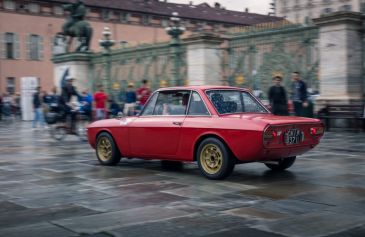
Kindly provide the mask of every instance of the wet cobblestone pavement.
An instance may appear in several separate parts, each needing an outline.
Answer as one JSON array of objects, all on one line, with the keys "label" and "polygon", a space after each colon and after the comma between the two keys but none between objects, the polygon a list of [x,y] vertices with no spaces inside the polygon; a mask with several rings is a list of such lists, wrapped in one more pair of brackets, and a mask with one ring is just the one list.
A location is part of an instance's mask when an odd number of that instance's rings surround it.
[{"label": "wet cobblestone pavement", "polygon": [[127,160],[123,159],[117,167],[105,167],[98,164],[94,151],[88,145],[71,136],[60,142],[53,141],[46,131],[32,131],[30,123],[20,122],[9,124],[0,123],[0,236],[53,236],[96,236],[100,237],[109,236],[175,236],[225,236],[306,237],[327,236],[331,237],[354,236],[365,237],[365,133],[327,133],[320,146],[299,158],[294,166],[285,172],[279,173],[270,172],[263,164],[256,163],[236,166],[233,175],[224,181],[210,181],[201,176],[196,164],[185,164],[182,170],[164,170],[159,161]]}]

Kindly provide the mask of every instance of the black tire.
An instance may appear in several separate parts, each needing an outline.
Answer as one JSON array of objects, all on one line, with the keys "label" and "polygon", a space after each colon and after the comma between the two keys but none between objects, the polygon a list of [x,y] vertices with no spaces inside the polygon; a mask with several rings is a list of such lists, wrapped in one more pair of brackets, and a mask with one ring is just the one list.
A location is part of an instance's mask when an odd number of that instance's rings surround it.
[{"label": "black tire", "polygon": [[267,167],[274,171],[282,171],[287,169],[293,165],[296,159],[295,155],[294,157],[284,158],[280,160],[279,159],[277,164],[265,164]]},{"label": "black tire", "polygon": [[121,155],[114,141],[114,140],[110,134],[106,132],[102,132],[97,136],[96,147],[96,154],[99,161],[102,165],[113,166],[118,164],[121,158]]},{"label": "black tire", "polygon": [[220,180],[225,178],[230,175],[233,171],[235,165],[235,161],[230,152],[224,143],[219,140],[219,139],[211,137],[205,139],[200,143],[196,152],[196,157],[200,171],[206,178],[214,180]]},{"label": "black tire", "polygon": [[50,134],[52,138],[58,141],[62,141],[67,135],[66,127],[62,125],[56,124],[52,125],[51,124],[50,130]]}]

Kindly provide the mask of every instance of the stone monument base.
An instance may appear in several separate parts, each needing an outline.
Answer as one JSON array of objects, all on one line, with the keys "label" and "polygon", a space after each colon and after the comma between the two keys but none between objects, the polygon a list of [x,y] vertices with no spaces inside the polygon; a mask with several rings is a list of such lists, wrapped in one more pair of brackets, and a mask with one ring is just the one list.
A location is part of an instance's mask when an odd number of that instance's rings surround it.
[{"label": "stone monument base", "polygon": [[84,90],[90,91],[93,87],[92,77],[88,74],[92,73],[91,66],[91,59],[92,53],[83,52],[85,53],[72,53],[56,55],[52,58],[55,66],[54,69],[54,83],[57,88],[59,93],[61,91],[62,81],[68,76],[75,78],[74,84],[80,94]]}]

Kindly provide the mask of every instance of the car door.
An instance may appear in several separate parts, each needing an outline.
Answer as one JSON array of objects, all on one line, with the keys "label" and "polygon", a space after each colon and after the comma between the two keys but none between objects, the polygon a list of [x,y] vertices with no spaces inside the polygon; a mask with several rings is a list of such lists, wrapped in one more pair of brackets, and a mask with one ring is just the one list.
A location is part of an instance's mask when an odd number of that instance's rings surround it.
[{"label": "car door", "polygon": [[181,136],[181,131],[186,115],[187,106],[190,95],[190,91],[184,90],[166,90],[153,94],[157,97],[151,99],[140,116],[129,125],[129,129],[130,147],[132,152],[135,156],[146,157],[167,158],[176,156]]}]

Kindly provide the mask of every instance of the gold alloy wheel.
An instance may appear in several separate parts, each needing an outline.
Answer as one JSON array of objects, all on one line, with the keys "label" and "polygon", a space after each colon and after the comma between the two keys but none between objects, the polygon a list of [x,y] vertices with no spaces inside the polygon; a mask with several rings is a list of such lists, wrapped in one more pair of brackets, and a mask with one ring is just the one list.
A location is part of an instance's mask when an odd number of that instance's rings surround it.
[{"label": "gold alloy wheel", "polygon": [[106,162],[112,159],[112,145],[110,141],[107,137],[102,137],[98,142],[97,146],[97,150],[98,156],[102,161]]},{"label": "gold alloy wheel", "polygon": [[221,169],[223,160],[223,156],[221,151],[219,147],[216,145],[212,144],[208,144],[203,147],[203,148],[200,154],[200,162],[205,172],[209,173],[210,174],[215,174]]}]

